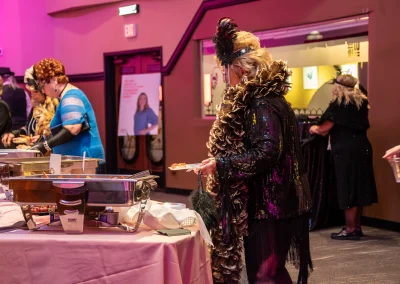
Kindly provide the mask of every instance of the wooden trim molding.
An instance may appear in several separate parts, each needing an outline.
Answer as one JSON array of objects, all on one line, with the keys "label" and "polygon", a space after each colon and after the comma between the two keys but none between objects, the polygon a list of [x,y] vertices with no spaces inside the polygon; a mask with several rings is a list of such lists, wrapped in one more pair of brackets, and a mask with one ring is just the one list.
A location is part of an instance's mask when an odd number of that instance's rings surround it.
[{"label": "wooden trim molding", "polygon": [[186,31],[178,44],[177,48],[175,50],[166,65],[162,67],[162,74],[166,76],[170,74],[178,60],[183,51],[189,42],[200,22],[207,11],[234,5],[246,3],[251,2],[258,1],[260,0],[203,0],[203,1],[193,18]]},{"label": "wooden trim molding", "polygon": [[361,219],[361,224],[367,226],[378,228],[382,229],[389,230],[397,232],[400,232],[400,223],[398,222],[391,221],[380,219],[375,218],[371,217],[362,216]]},{"label": "wooden trim molding", "polygon": [[98,72],[96,73],[78,74],[72,75],[68,75],[70,82],[82,82],[97,81],[104,80],[104,72]]},{"label": "wooden trim molding", "polygon": [[[68,77],[71,83],[78,82],[85,82],[96,81],[100,81],[104,80],[104,72],[97,72],[97,73],[77,74],[72,75],[68,75]],[[16,79],[18,83],[23,84],[23,76],[16,76]]]}]

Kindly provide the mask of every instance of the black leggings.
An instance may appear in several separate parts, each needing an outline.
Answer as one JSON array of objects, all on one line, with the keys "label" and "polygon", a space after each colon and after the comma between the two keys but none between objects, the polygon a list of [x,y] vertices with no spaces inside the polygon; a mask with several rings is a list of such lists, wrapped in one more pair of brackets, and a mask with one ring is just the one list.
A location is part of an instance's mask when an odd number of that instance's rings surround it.
[{"label": "black leggings", "polygon": [[246,267],[248,278],[250,284],[256,283],[257,279],[260,280],[274,279],[281,274],[287,274],[285,266],[287,255],[290,247],[292,236],[286,226],[285,222],[280,221],[262,220],[251,220],[249,223],[249,234],[244,241],[245,251]]},{"label": "black leggings", "polygon": [[312,269],[312,265],[309,247],[308,222],[308,213],[301,216],[284,220],[249,220],[249,229],[248,236],[244,238],[245,257],[246,261],[246,267],[249,283],[273,283],[280,284],[293,283],[285,267],[286,261],[290,250],[289,258],[291,262],[300,266],[300,270],[298,282],[303,284],[307,282],[308,274]]}]

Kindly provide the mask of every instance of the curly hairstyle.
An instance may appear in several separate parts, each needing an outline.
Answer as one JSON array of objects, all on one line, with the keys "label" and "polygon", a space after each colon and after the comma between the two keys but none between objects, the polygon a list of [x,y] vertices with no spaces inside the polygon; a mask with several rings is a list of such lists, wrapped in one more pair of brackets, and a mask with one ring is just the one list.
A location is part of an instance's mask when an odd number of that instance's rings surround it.
[{"label": "curly hairstyle", "polygon": [[369,100],[360,90],[356,85],[358,84],[358,79],[349,74],[342,74],[337,77],[334,85],[332,90],[332,94],[333,98],[332,102],[336,102],[340,105],[343,101],[347,106],[350,102],[356,105],[359,110],[363,104],[363,100]]},{"label": "curly hairstyle", "polygon": [[36,76],[38,80],[43,81],[49,83],[51,79],[56,78],[58,83],[68,83],[69,81],[68,77],[65,74],[65,70],[64,66],[61,61],[51,58],[45,58],[34,65],[34,71]]}]

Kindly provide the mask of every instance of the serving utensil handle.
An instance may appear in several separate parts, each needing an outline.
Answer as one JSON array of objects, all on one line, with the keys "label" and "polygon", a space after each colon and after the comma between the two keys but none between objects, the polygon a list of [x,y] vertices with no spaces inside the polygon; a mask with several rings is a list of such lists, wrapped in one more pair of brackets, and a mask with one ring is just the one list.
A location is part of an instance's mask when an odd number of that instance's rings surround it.
[{"label": "serving utensil handle", "polygon": [[[60,200],[59,203],[65,206],[77,206],[82,204],[82,200],[80,198],[79,200],[71,201],[64,200]],[[72,213],[76,212],[78,212],[78,210],[73,210],[74,212],[73,211]],[[65,213],[68,214],[72,214],[70,213],[72,212],[67,212]],[[67,209],[66,211],[68,211]]]}]

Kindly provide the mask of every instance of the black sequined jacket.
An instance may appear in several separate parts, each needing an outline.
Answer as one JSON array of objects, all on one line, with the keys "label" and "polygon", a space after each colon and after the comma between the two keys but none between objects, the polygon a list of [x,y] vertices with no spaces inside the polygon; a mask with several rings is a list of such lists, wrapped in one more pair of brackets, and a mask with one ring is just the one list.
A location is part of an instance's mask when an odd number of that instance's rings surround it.
[{"label": "black sequined jacket", "polygon": [[311,199],[308,181],[304,170],[295,114],[282,94],[270,93],[266,88],[259,90],[266,85],[262,85],[258,88],[253,86],[248,95],[247,105],[244,109],[243,133],[244,152],[228,156],[217,156],[217,177],[221,184],[227,180],[232,183],[239,180],[245,180],[248,192],[248,202],[247,206],[248,218],[265,219],[285,219],[295,217],[310,210],[311,206]]}]

